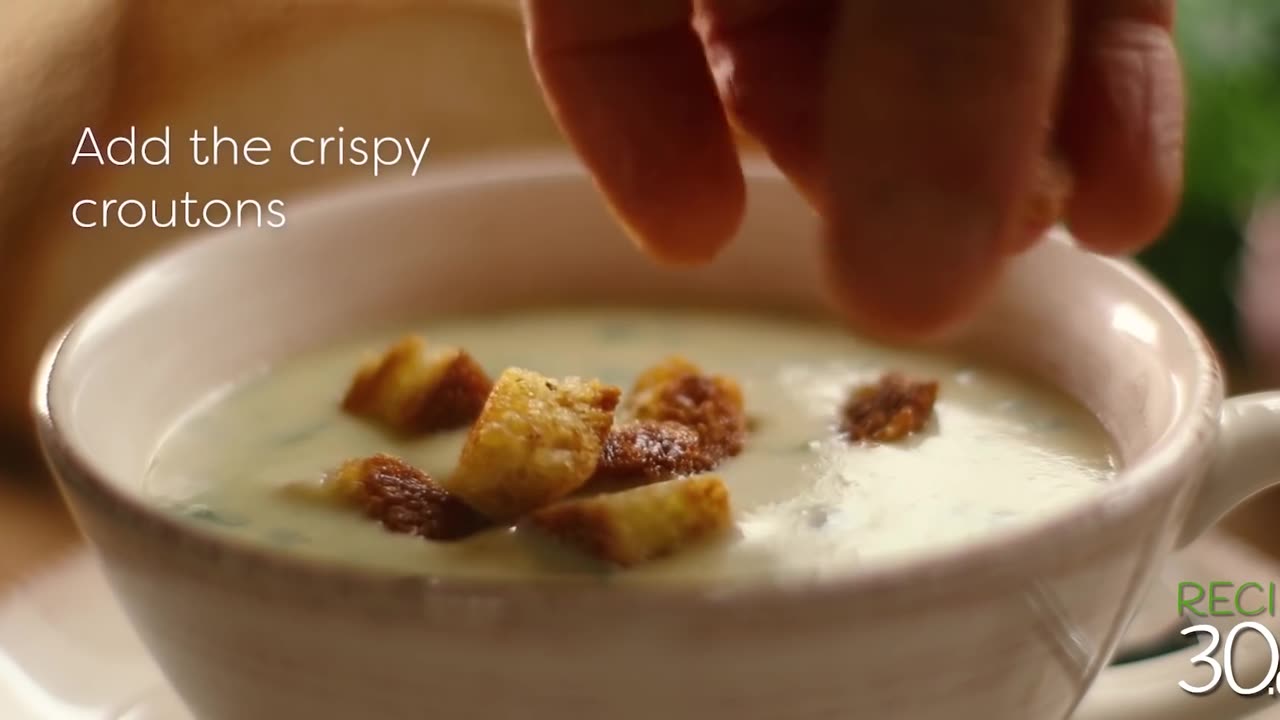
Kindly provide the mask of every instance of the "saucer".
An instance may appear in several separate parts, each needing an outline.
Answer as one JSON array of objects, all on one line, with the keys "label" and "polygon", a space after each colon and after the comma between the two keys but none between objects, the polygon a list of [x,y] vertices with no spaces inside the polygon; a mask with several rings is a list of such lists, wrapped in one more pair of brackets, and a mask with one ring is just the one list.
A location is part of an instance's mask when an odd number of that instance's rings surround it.
[{"label": "saucer", "polygon": [[17,586],[0,604],[0,717],[12,720],[192,720],[172,693],[118,606],[92,553],[82,550],[69,555],[49,570]]},{"label": "saucer", "polygon": [[[92,553],[82,550],[69,555],[51,569],[21,584],[0,601],[0,717],[9,720],[193,720],[152,662],[115,601]],[[1178,556],[1155,585],[1130,628],[1129,639],[1120,655],[1146,652],[1149,656],[1108,670],[1092,690],[1073,720],[1166,720],[1280,720],[1280,699],[1263,696],[1246,701],[1223,692],[1192,698],[1177,688],[1178,679],[1196,680],[1190,660],[1200,649],[1180,646],[1178,632],[1184,625],[1174,617],[1175,583],[1185,580],[1280,580],[1280,566],[1232,538],[1211,534]],[[1241,640],[1236,663],[1266,664],[1265,653],[1249,652]],[[1139,696],[1167,699],[1168,704],[1153,706],[1135,699]],[[1278,630],[1275,618],[1262,618],[1265,624]]]}]

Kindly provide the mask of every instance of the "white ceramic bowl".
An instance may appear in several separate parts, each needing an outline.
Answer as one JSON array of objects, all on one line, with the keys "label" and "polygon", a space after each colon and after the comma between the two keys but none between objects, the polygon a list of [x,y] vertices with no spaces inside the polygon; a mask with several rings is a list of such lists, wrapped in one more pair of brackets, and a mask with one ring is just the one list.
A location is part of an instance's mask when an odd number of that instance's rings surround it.
[{"label": "white ceramic bowl", "polygon": [[1168,552],[1272,479],[1263,472],[1280,467],[1280,396],[1259,395],[1226,402],[1216,361],[1195,325],[1158,286],[1129,264],[1090,256],[1058,237],[1016,260],[991,304],[956,343],[999,356],[1062,387],[1095,411],[1115,436],[1126,467],[1114,486],[1037,524],[899,562],[877,563],[817,587],[621,589],[576,583],[496,584],[421,576],[394,576],[302,560],[187,526],[146,505],[138,483],[165,429],[208,392],[248,371],[380,324],[553,297],[590,301],[659,298],[823,308],[814,217],[777,174],[758,166],[749,169],[751,206],[741,237],[715,264],[698,270],[668,271],[645,262],[618,231],[578,166],[566,157],[436,170],[426,179],[333,197],[292,213],[285,230],[231,232],[186,245],[143,266],[100,296],[49,352],[36,388],[37,415],[47,458],[132,621],[178,691],[204,720],[480,718],[649,720],[891,718],[1063,718],[1103,668],[1151,572]]}]

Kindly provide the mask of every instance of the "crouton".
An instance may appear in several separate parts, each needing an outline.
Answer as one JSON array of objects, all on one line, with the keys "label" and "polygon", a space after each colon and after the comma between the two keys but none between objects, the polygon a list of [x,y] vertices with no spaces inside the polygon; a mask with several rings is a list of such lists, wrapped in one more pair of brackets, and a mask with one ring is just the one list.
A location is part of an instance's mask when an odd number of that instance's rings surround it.
[{"label": "crouton", "polygon": [[672,357],[647,370],[639,376],[628,400],[628,408],[636,420],[680,423],[698,432],[703,453],[717,462],[740,453],[744,446],[747,424],[741,387],[731,378],[703,373],[697,366],[682,358]]},{"label": "crouton", "polygon": [[595,473],[620,395],[620,388],[574,377],[556,381],[529,370],[510,368],[499,377],[463,447],[457,469],[446,486],[496,522],[513,521],[580,488]]},{"label": "crouton", "polygon": [[912,381],[896,373],[888,373],[875,383],[854,388],[841,411],[841,431],[849,440],[887,442],[897,441],[922,429],[929,419],[937,396],[938,386],[937,381]]},{"label": "crouton", "polygon": [[671,356],[639,373],[634,383],[628,401],[628,406],[633,406],[643,398],[647,393],[659,389],[684,376],[701,374],[701,370],[698,366],[687,359],[679,356]]},{"label": "crouton", "polygon": [[600,480],[639,479],[654,481],[677,476],[706,472],[718,465],[718,459],[703,449],[697,431],[681,423],[633,420],[614,427],[607,436],[593,483]]},{"label": "crouton", "polygon": [[530,518],[531,526],[563,543],[602,561],[620,567],[630,567],[671,554],[721,533],[732,525],[728,490],[719,477],[705,475],[657,483],[619,492],[566,500],[535,511]]},{"label": "crouton", "polygon": [[399,433],[425,433],[465,426],[477,417],[493,384],[482,367],[465,351],[452,347],[431,349],[422,337],[407,336],[393,345],[381,356],[370,360],[358,370],[342,402],[343,409],[350,414],[378,422]]},{"label": "crouton", "polygon": [[433,540],[456,540],[470,535],[488,526],[487,520],[461,500],[447,492],[421,470],[396,457],[381,454],[368,457],[348,460],[328,475],[320,489],[322,495],[345,506],[357,508],[392,532],[414,535]]}]

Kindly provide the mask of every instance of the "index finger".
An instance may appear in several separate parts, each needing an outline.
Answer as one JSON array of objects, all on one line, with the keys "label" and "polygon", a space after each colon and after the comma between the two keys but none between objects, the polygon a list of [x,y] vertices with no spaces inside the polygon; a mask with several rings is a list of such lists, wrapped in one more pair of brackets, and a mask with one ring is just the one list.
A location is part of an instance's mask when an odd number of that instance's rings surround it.
[{"label": "index finger", "polygon": [[555,117],[595,179],[602,192],[631,234],[660,260],[683,264],[708,260],[736,233],[745,205],[744,181],[732,134],[700,41],[693,26],[690,0],[649,0],[633,3],[601,2],[597,0],[525,0],[531,59]]},{"label": "index finger", "polygon": [[870,328],[897,335],[929,334],[958,319],[980,299],[998,272],[1005,249],[1022,229],[1021,212],[1048,144],[1068,22],[1066,0],[861,0],[844,4],[830,69],[826,138],[831,195],[827,249],[836,290],[855,318]]}]

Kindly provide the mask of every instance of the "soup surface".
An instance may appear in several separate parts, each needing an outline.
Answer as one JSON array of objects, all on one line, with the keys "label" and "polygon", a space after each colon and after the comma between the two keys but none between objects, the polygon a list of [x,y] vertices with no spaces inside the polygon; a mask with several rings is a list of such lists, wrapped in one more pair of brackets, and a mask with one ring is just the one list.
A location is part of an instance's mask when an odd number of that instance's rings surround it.
[{"label": "soup surface", "polygon": [[[938,355],[912,353],[877,346],[823,322],[787,316],[638,308],[540,309],[449,320],[412,328],[434,343],[464,347],[495,376],[508,366],[526,367],[547,375],[596,377],[627,389],[640,371],[672,354],[684,355],[710,372],[731,375],[741,382],[753,428],[744,451],[715,470],[730,489],[737,529],[725,537],[646,565],[607,576],[616,581],[816,578],[849,571],[860,563],[953,543],[1051,512],[1098,490],[1115,472],[1109,437],[1090,414],[1056,391],[999,370]],[[191,520],[291,551],[401,571],[471,577],[587,576],[601,573],[598,566],[523,529],[494,529],[459,542],[441,543],[389,533],[357,513],[306,503],[281,491],[288,484],[316,480],[345,459],[382,452],[398,455],[443,479],[455,465],[466,430],[401,441],[339,410],[339,402],[360,360],[400,337],[393,333],[290,361],[219,394],[177,426],[158,450],[147,477],[147,494]],[[938,400],[926,429],[898,444],[851,444],[837,436],[837,411],[852,385],[874,381],[887,370],[939,381]]]}]

